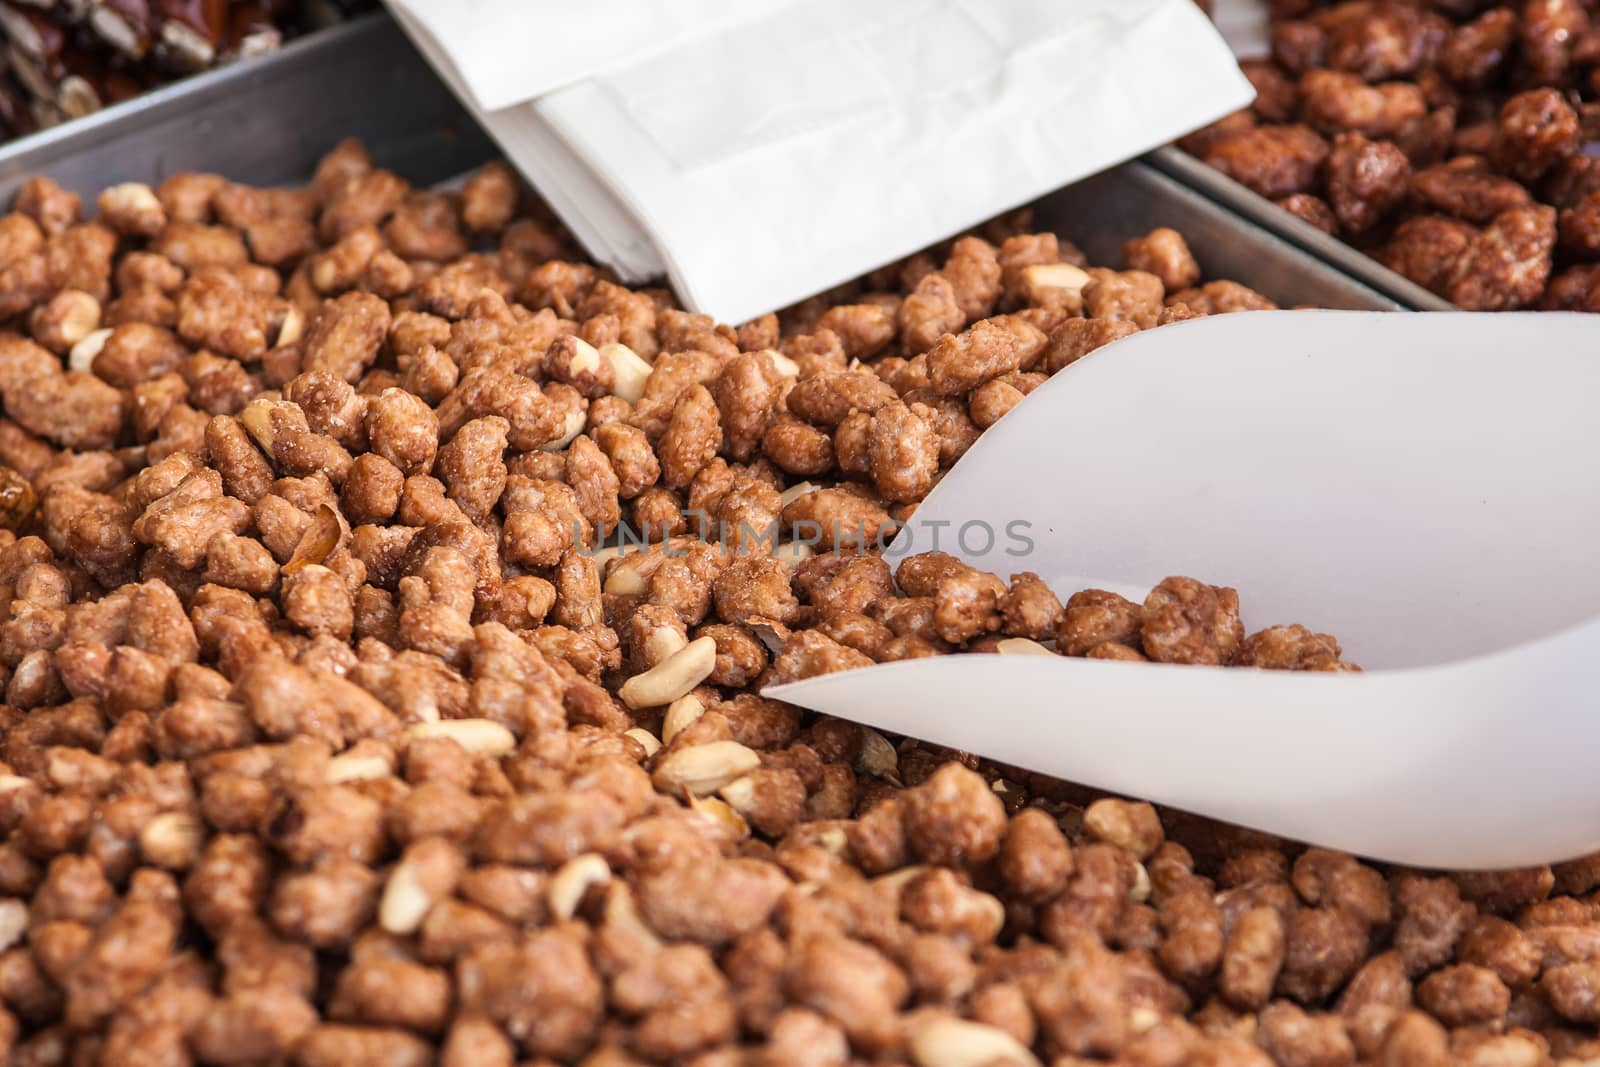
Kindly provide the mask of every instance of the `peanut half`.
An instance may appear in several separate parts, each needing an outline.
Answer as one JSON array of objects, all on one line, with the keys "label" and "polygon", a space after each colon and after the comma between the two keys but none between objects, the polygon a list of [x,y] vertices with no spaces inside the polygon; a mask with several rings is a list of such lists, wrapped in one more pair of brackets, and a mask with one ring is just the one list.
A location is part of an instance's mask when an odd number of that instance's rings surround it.
[{"label": "peanut half", "polygon": [[637,727],[624,731],[623,735],[637,742],[644,750],[646,758],[654,756],[662,746],[662,742],[653,734],[642,728]]},{"label": "peanut half", "polygon": [[186,812],[166,812],[154,816],[142,828],[139,835],[139,844],[142,857],[153,865],[172,870],[187,870],[198,859],[206,828],[198,817]]},{"label": "peanut half", "polygon": [[1018,1067],[1039,1067],[1040,1062],[1034,1054],[1009,1034],[997,1027],[942,1016],[923,1025],[911,1035],[910,1050],[917,1067],[978,1067],[1001,1062]]},{"label": "peanut half", "polygon": [[586,853],[575,857],[561,866],[552,877],[547,888],[547,897],[552,915],[557,921],[566,921],[573,917],[587,892],[592,888],[607,885],[611,878],[611,871],[605,859],[596,853]]},{"label": "peanut half", "polygon": [[100,328],[87,333],[71,347],[68,357],[68,369],[87,373],[113,331],[109,328]]},{"label": "peanut half", "polygon": [[629,708],[637,709],[667,705],[690,692],[712,673],[716,660],[716,643],[713,637],[705,636],[692,641],[650,669],[627,680],[618,693]]},{"label": "peanut half", "polygon": [[639,356],[626,345],[614,342],[600,346],[598,356],[611,365],[614,378],[612,393],[631,404],[637,403],[642,397],[653,370],[652,365]]},{"label": "peanut half", "polygon": [[414,724],[407,732],[413,740],[432,738],[447,738],[455,741],[473,755],[503,756],[516,748],[516,739],[509,729],[492,720],[479,718],[446,720]]},{"label": "peanut half", "polygon": [[756,769],[761,763],[759,753],[737,742],[724,740],[680,749],[671,753],[656,767],[652,780],[658,789],[671,793],[686,791],[695,796],[705,796]]},{"label": "peanut half", "polygon": [[1005,638],[996,643],[995,648],[996,653],[1003,655],[1041,655],[1052,656],[1056,654],[1038,642],[1025,638]]},{"label": "peanut half", "polygon": [[706,709],[702,700],[692,692],[672,702],[668,707],[662,722],[662,742],[669,743],[682,731],[703,715]]}]

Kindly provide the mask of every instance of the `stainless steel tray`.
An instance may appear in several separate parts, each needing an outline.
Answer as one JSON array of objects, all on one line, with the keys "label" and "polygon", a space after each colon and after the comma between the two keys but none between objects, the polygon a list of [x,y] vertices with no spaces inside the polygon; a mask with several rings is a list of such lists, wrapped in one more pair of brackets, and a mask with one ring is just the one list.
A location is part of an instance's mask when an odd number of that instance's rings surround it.
[{"label": "stainless steel tray", "polygon": [[1405,307],[1418,310],[1453,310],[1455,306],[1335,237],[1326,234],[1177,147],[1167,146],[1145,157],[1150,165],[1281,239],[1292,244]]},{"label": "stainless steel tray", "polygon": [[[26,177],[44,173],[87,198],[117,181],[155,182],[175,171],[211,171],[251,184],[286,184],[306,180],[320,155],[343,137],[360,137],[379,163],[419,185],[434,185],[497,156],[493,144],[444,87],[389,17],[378,13],[293,43],[273,56],[198,76],[0,148],[0,205],[7,204]],[[1226,277],[1250,285],[1281,304],[1391,310],[1403,305],[1144,164],[1135,161],[1043,198],[1036,206],[1038,222],[1076,241],[1096,262],[1120,266],[1122,241],[1164,224],[1184,232],[1209,278]]]}]

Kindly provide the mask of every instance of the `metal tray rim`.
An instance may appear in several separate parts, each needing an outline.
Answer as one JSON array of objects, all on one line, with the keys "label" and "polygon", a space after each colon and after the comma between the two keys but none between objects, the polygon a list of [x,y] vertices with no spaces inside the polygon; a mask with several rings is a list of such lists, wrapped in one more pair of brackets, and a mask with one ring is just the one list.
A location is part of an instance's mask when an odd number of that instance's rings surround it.
[{"label": "metal tray rim", "polygon": [[1279,237],[1303,249],[1347,275],[1414,310],[1457,310],[1454,305],[1378,262],[1352,246],[1320,230],[1173,145],[1167,145],[1144,157],[1157,169]]},{"label": "metal tray rim", "polygon": [[[1406,310],[1405,304],[1325,261],[1165,173],[1147,158],[1137,158],[1038,198],[1032,206],[1045,215],[1045,227],[1076,238],[1068,219],[1050,219],[1058,205],[1070,205],[1083,212],[1098,200],[1113,202],[1128,195],[1156,206],[1141,218],[1145,227],[1177,226],[1192,245],[1209,278],[1230,277],[1287,306],[1343,307],[1361,310]],[[1118,248],[1102,245],[1097,260],[1109,266],[1121,260]],[[1248,247],[1244,262],[1223,248]],[[1256,269],[1262,261],[1270,265],[1269,273]],[[1135,237],[1139,232],[1122,232],[1122,238]],[[1119,175],[1124,180],[1107,187]],[[1113,217],[1119,212],[1107,204]],[[1217,239],[1226,229],[1226,241]]]}]

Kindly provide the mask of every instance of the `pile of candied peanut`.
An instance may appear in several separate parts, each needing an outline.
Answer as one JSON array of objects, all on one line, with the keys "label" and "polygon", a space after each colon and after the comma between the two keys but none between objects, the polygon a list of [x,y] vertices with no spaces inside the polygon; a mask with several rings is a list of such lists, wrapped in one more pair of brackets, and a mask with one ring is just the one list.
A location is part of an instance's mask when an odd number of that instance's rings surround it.
[{"label": "pile of candied peanut", "polygon": [[[0,1049],[16,1067],[293,1063],[305,1067],[630,1067],[999,1067],[1125,1065],[1530,1065],[1600,1056],[1600,858],[1500,874],[1432,874],[1373,866],[818,717],[758,695],[771,681],[957,649],[1315,670],[1347,670],[1334,639],[1291,626],[1245,635],[1234,590],[1171,577],[1139,605],[1097,590],[1060,600],[1033,575],[985,575],[937,553],[903,559],[790,537],[801,522],[867,539],[908,513],[971,443],[1048,375],[1109,340],[1174,319],[1270,304],[1239,284],[1201,279],[1181,236],[1162,229],[1127,244],[1128,271],[1084,268],[1075,249],[1013,217],[799,307],[734,328],[676,310],[666,292],[622,288],[586,264],[497,164],[449,194],[413,189],[348,143],[326,157],[307,189],[252,189],[199,173],[105,190],[88,222],[76,197],[35,179],[0,225],[0,460],[0,664]],[[626,524],[655,542],[648,552],[597,549]]]},{"label": "pile of candied peanut", "polygon": [[1542,309],[1600,311],[1600,161],[1588,149],[1600,119],[1600,25],[1588,0],[1527,0],[1499,5],[1483,0],[1271,0],[1271,57],[1242,63],[1258,94],[1254,104],[1181,141],[1190,152],[1320,229],[1346,239],[1425,288],[1468,310]]}]

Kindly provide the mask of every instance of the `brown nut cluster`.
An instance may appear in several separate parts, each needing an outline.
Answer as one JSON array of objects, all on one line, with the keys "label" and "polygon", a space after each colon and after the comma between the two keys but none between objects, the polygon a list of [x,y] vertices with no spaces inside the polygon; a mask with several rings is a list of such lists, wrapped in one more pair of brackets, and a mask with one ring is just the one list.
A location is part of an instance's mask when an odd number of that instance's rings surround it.
[{"label": "brown nut cluster", "polygon": [[1590,149],[1600,117],[1600,23],[1585,0],[1528,0],[1514,3],[1384,0],[1274,0],[1271,9],[1271,55],[1242,62],[1258,93],[1254,104],[1180,141],[1188,151],[1316,227],[1346,240],[1447,301],[1469,310],[1542,309],[1600,311],[1600,164]]},{"label": "brown nut cluster", "polygon": [[[759,695],[774,680],[941,652],[1022,652],[1281,669],[1347,670],[1335,640],[1292,625],[1245,634],[1234,590],[1171,577],[1139,605],[1092,589],[1061,600],[1034,574],[996,578],[932,552],[889,564],[875,546],[979,435],[1052,372],[1113,339],[1178,318],[1265,305],[1242,285],[1202,279],[1180,236],[1161,229],[1129,242],[1126,272],[1086,266],[1071,247],[1012,218],[786,312],[732,328],[677,309],[664,291],[626,289],[572,255],[566,235],[494,165],[451,195],[413,189],[348,143],[327,156],[307,189],[256,190],[186,173],[151,191],[160,210],[81,218],[79,203],[42,181],[1,225],[7,324],[0,363],[0,1060],[20,1067],[281,1064],[303,1067],[766,1067],[1354,1064],[1538,1064],[1595,1057],[1599,863],[1452,877],[1377,867],[817,716]],[[648,549],[600,547],[624,527],[653,534]]]},{"label": "brown nut cluster", "polygon": [[935,551],[904,557],[891,574],[889,563],[875,556],[819,556],[799,564],[794,586],[807,603],[799,610],[812,629],[791,635],[775,659],[771,681],[779,684],[872,663],[958,652],[1059,655],[1123,661],[1343,672],[1360,670],[1342,659],[1338,640],[1296,624],[1271,626],[1246,637],[1236,591],[1184,577],[1169,577],[1152,590],[1142,605],[1102,589],[1081,590],[1062,602],[1036,574],[1022,571],[1008,581],[971,567],[944,552]]}]

